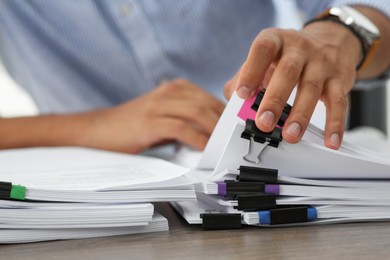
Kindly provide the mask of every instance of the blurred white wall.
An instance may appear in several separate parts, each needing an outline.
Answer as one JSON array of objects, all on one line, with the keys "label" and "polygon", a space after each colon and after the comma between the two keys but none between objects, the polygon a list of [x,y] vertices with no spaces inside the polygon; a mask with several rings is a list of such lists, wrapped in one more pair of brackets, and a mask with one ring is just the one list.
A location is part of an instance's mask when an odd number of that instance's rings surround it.
[{"label": "blurred white wall", "polygon": [[0,117],[9,117],[29,115],[35,115],[39,112],[34,102],[26,92],[10,77],[4,67],[0,61]]}]

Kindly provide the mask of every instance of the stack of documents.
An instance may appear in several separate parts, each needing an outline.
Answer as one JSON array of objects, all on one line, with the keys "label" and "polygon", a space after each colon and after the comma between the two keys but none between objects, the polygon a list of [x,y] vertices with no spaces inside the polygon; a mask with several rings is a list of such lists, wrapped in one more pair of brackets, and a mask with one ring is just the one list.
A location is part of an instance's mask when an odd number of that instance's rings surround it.
[{"label": "stack of documents", "polygon": [[[189,223],[202,223],[205,228],[235,228],[243,224],[264,226],[277,225],[305,225],[346,222],[390,220],[390,159],[389,155],[346,142],[336,151],[323,146],[323,131],[313,125],[309,126],[301,142],[297,144],[288,144],[282,140],[281,131],[291,109],[289,105],[285,106],[277,127],[272,133],[265,133],[257,129],[253,120],[265,92],[261,92],[251,100],[245,101],[233,95],[215,129],[203,154],[195,167],[202,169],[208,169],[212,172],[208,180],[196,184],[197,202],[190,201],[173,204]],[[178,156],[191,154],[184,149]]]},{"label": "stack of documents", "polygon": [[230,100],[203,153],[196,152],[183,148],[177,154],[174,163],[155,158],[73,147],[17,149],[0,151],[0,243],[32,242],[45,240],[81,238],[168,230],[167,220],[155,211],[152,202],[166,201],[171,202],[189,223],[197,223],[208,229],[237,228],[244,224],[257,226],[336,223],[345,222],[390,220],[390,157],[372,150],[346,142],[336,151],[323,147],[323,132],[311,124],[299,144],[289,144],[282,141],[281,130],[291,108],[287,104],[277,126],[272,133],[261,132],[255,125],[253,119],[263,96],[261,91],[255,98],[244,102],[235,95]]},{"label": "stack of documents", "polygon": [[50,240],[84,238],[119,235],[149,232],[165,231],[169,229],[167,220],[156,212],[153,212],[153,205],[149,203],[135,204],[100,204],[46,203],[39,203],[35,206],[33,202],[23,202],[19,203],[9,203],[1,205],[0,218],[2,222],[0,225],[0,243],[16,243],[33,242]]},{"label": "stack of documents", "polygon": [[151,221],[146,225],[139,225],[115,227],[87,228],[83,227],[79,228],[63,228],[59,227],[55,228],[42,228],[22,229],[18,228],[10,229],[0,229],[1,243],[23,243],[43,241],[54,240],[74,239],[89,238],[132,234],[153,232],[168,231],[168,221],[162,216],[156,212],[155,213]]},{"label": "stack of documents", "polygon": [[74,147],[59,147],[57,148],[37,148],[4,150],[0,152],[0,243],[32,242],[45,240],[79,238],[160,231],[167,230],[168,226],[167,220],[156,212],[151,202],[195,200],[196,196],[190,177],[197,172],[190,173],[189,169],[171,163],[161,159]]}]

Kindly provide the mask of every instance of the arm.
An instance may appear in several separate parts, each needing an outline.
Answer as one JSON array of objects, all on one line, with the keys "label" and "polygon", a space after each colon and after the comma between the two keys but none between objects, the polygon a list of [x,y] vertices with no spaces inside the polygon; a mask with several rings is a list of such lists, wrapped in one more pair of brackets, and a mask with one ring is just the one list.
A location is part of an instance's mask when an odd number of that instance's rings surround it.
[{"label": "arm", "polygon": [[115,107],[83,113],[64,115],[45,115],[34,117],[0,119],[0,134],[2,138],[0,142],[0,149],[9,148],[43,146],[79,146],[133,153],[138,153],[152,146],[169,141],[179,141],[198,149],[203,149],[218,119],[224,108],[222,103],[193,84],[185,80],[178,79],[164,84],[147,94]]},{"label": "arm", "polygon": [[358,6],[359,10],[370,18],[381,31],[382,44],[371,64],[363,71],[356,72],[356,67],[362,56],[359,40],[350,30],[337,23],[326,21],[312,23],[300,31],[275,29],[265,29],[255,39],[249,52],[247,59],[235,77],[226,84],[225,94],[229,95],[233,89],[237,89],[238,94],[243,98],[247,98],[253,95],[259,87],[267,86],[267,91],[257,113],[256,124],[263,131],[267,132],[272,131],[293,88],[297,85],[298,89],[292,110],[283,130],[283,137],[287,142],[296,143],[301,139],[307,127],[318,100],[324,101],[327,109],[327,114],[325,132],[325,146],[335,149],[339,148],[344,130],[344,126],[347,103],[347,96],[358,76],[362,78],[374,77],[381,74],[389,67],[390,59],[388,46],[390,41],[390,19],[377,10]]}]

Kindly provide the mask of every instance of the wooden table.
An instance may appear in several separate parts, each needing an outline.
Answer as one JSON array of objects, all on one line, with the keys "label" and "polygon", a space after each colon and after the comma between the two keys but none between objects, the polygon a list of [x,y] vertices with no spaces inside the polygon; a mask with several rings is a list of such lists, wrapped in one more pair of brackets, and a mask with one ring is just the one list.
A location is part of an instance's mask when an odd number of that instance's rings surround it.
[{"label": "wooden table", "polygon": [[385,259],[390,259],[390,222],[344,224],[321,226],[278,228],[258,228],[248,227],[238,230],[210,231],[202,231],[201,226],[191,226],[178,216],[168,204],[161,204],[157,206],[158,210],[170,220],[171,231],[167,232],[78,240],[59,241],[14,245],[0,245],[0,259],[8,260],[15,259],[21,260],[30,259],[107,259],[111,260],[122,259],[250,259]]}]

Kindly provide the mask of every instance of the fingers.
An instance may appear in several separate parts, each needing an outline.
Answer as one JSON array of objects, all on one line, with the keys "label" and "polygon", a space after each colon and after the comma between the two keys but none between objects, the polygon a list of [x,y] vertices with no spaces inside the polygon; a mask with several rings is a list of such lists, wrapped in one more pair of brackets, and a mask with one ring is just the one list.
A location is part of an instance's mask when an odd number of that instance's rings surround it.
[{"label": "fingers", "polygon": [[153,143],[151,145],[155,143],[160,142],[163,140],[176,140],[192,147],[199,150],[203,150],[208,142],[209,135],[196,129],[186,122],[182,120],[173,118],[160,118],[153,121],[155,122],[150,126],[155,129],[159,129],[154,137]]},{"label": "fingers", "polygon": [[238,70],[234,76],[229,80],[225,83],[224,88],[224,95],[227,100],[229,100],[235,89],[236,88],[239,77],[239,74],[240,70]]},{"label": "fingers", "polygon": [[237,92],[240,97],[244,99],[248,99],[254,95],[261,84],[269,67],[277,58],[281,49],[282,44],[281,39],[278,34],[278,29],[268,29],[262,31],[254,41],[250,49],[247,59],[243,65],[240,74],[237,86]]},{"label": "fingers", "polygon": [[275,71],[277,64],[276,62],[273,62],[267,70],[266,74],[265,75],[262,83],[262,87],[266,87],[268,86],[271,79],[274,71]]},{"label": "fingers", "polygon": [[292,109],[290,115],[285,123],[283,131],[283,137],[287,142],[292,143],[297,143],[302,137],[309,123],[317,103],[321,96],[324,83],[324,77],[321,72],[323,68],[320,63],[314,63],[309,66],[306,66],[302,75]]},{"label": "fingers", "polygon": [[[288,54],[279,61],[278,65],[273,73],[262,102],[258,110],[256,124],[259,128],[261,130],[265,132],[269,132],[273,130],[294,87],[301,76],[304,64],[304,60],[298,54]],[[294,130],[291,134],[301,135],[299,129],[295,126]],[[294,114],[293,110],[292,114]]]},{"label": "fingers", "polygon": [[164,141],[175,140],[191,146],[197,149],[204,149],[207,142],[224,109],[224,104],[213,96],[187,80],[181,79],[176,79],[162,85],[154,92],[152,102],[149,102],[148,114],[151,119],[148,129],[153,133],[153,138],[149,140],[148,146]]},{"label": "fingers", "polygon": [[155,116],[164,117],[170,117],[179,119],[187,122],[192,124],[200,130],[209,135],[211,134],[221,115],[218,113],[205,102],[200,102],[197,100],[187,100],[171,100],[168,102],[161,103],[158,110],[155,111]]},{"label": "fingers", "polygon": [[207,92],[202,89],[198,86],[189,81],[184,79],[179,78],[174,80],[170,81],[159,87],[157,95],[158,95],[164,98],[170,98],[170,100],[195,100],[198,102],[208,106],[213,109],[218,116],[221,115],[225,107],[225,104]]},{"label": "fingers", "polygon": [[[231,92],[231,85],[235,84],[238,94],[242,98],[247,99],[253,96],[259,88],[266,86],[267,90],[256,114],[256,124],[259,129],[265,132],[269,132],[273,130],[294,87],[298,83],[298,88],[293,107],[283,128],[283,138],[290,143],[295,143],[299,141],[307,128],[316,105],[320,98],[324,100],[327,107],[327,119],[325,133],[325,146],[335,149],[339,148],[344,130],[344,124],[346,109],[346,97],[356,78],[355,66],[356,61],[344,41],[352,39],[345,28],[330,25],[332,30],[329,30],[329,24],[318,24],[305,30],[300,31],[276,29],[263,30],[257,37],[252,44],[247,58],[238,75],[232,78],[225,86],[225,95],[229,96]],[[337,40],[334,36],[333,30],[339,32]]]},{"label": "fingers", "polygon": [[347,107],[347,98],[343,90],[343,86],[346,82],[335,79],[325,82],[326,87],[325,99],[326,111],[325,140],[324,141],[326,147],[334,149],[338,149],[340,146],[344,131],[345,125],[345,119]]}]

